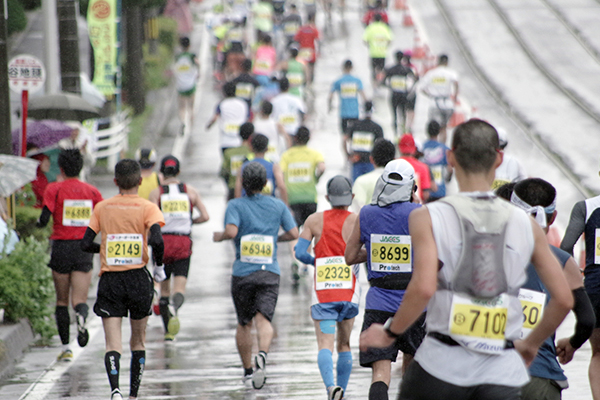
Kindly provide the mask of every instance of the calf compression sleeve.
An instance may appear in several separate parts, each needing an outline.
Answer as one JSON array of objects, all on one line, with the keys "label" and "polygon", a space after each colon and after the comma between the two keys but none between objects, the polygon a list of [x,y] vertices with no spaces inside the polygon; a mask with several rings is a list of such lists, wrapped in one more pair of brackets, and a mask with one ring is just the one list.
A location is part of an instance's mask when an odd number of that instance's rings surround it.
[{"label": "calf compression sleeve", "polygon": [[321,375],[324,383],[327,388],[334,386],[333,362],[332,357],[332,352],[328,349],[321,349],[318,354],[318,364]]}]

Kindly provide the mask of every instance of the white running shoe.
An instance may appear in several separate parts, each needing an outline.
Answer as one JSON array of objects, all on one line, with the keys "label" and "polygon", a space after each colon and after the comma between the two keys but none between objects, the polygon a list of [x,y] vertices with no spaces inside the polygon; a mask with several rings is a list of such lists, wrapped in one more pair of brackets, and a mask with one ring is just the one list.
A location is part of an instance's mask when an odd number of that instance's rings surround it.
[{"label": "white running shoe", "polygon": [[252,376],[252,384],[255,389],[261,389],[264,385],[266,381],[266,373],[265,369],[266,365],[266,360],[263,354],[259,353],[255,358],[255,368],[254,372]]}]

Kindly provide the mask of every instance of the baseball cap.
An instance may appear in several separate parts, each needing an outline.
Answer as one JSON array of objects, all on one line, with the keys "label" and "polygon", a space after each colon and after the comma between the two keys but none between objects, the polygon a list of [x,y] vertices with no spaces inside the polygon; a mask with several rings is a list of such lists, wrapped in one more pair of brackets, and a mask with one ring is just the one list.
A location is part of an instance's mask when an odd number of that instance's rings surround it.
[{"label": "baseball cap", "polygon": [[399,145],[400,153],[412,155],[416,153],[417,149],[413,136],[410,134],[404,134],[400,140]]},{"label": "baseball cap", "polygon": [[162,159],[160,168],[160,172],[164,174],[174,176],[172,175],[177,175],[180,171],[180,163],[178,159],[172,155],[168,155]]},{"label": "baseball cap", "polygon": [[387,183],[394,185],[403,185],[414,182],[415,178],[415,171],[411,164],[407,161],[403,159],[396,159],[389,162],[386,165],[382,174],[382,179]]},{"label": "baseball cap", "polygon": [[500,148],[505,148],[508,142],[507,133],[505,129],[501,127],[497,127],[496,129],[498,134]]},{"label": "baseball cap", "polygon": [[332,206],[350,206],[352,203],[352,185],[349,179],[341,175],[337,175],[330,179],[327,184],[327,194],[329,198],[329,201]]},{"label": "baseball cap", "polygon": [[135,158],[139,163],[142,168],[151,168],[156,164],[157,158],[156,152],[154,149],[142,148],[136,151]]}]

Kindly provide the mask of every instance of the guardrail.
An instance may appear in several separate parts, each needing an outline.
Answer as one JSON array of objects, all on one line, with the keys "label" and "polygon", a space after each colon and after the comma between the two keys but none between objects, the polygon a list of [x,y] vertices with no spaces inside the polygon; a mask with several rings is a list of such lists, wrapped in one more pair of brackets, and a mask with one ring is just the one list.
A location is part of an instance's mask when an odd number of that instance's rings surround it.
[{"label": "guardrail", "polygon": [[95,129],[93,129],[94,146],[93,155],[95,159],[107,159],[107,166],[109,170],[112,170],[118,161],[122,152],[128,150],[128,135],[130,131],[129,125],[131,121],[131,118],[128,111],[124,111],[107,119],[98,119],[95,124]]}]

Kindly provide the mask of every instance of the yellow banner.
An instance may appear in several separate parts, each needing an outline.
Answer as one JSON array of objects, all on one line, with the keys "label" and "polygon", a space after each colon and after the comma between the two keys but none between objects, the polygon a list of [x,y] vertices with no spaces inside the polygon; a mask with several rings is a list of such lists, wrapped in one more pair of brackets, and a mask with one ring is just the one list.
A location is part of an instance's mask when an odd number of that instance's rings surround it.
[{"label": "yellow banner", "polygon": [[90,39],[94,52],[94,77],[92,82],[106,97],[112,97],[115,92],[115,76],[117,72],[117,63],[118,49],[117,45],[118,35],[117,31],[118,27],[117,18],[117,0],[90,0],[88,8],[88,26]]}]

